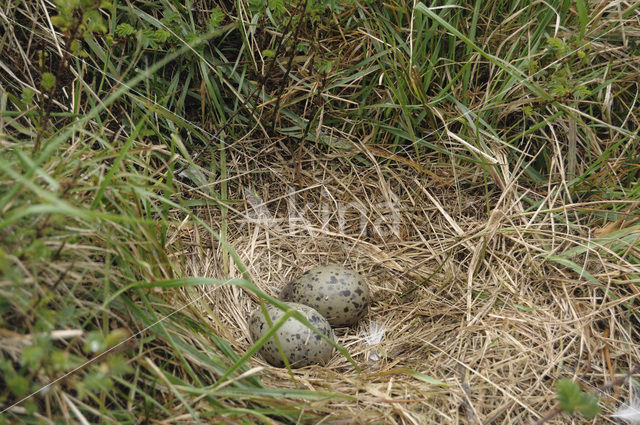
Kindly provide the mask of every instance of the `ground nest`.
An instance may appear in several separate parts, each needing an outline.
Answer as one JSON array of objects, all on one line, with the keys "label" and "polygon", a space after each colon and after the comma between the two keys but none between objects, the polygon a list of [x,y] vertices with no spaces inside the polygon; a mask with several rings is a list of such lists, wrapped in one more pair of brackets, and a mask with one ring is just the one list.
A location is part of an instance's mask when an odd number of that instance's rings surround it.
[{"label": "ground nest", "polygon": [[[305,404],[317,422],[329,424],[350,423],[534,423],[554,408],[556,402],[554,384],[560,378],[572,378],[588,391],[605,385],[635,365],[640,356],[638,333],[628,313],[633,287],[614,287],[616,280],[632,270],[605,247],[591,248],[586,244],[596,229],[569,226],[562,219],[574,207],[512,181],[503,186],[456,168],[438,155],[413,159],[406,153],[401,157],[356,147],[328,153],[319,149],[302,150],[301,162],[278,157],[276,146],[257,155],[235,150],[226,167],[237,174],[226,176],[227,211],[214,205],[199,209],[199,217],[223,234],[244,263],[254,284],[274,297],[286,283],[314,266],[334,263],[350,267],[365,276],[374,295],[370,311],[356,327],[338,330],[338,340],[362,369],[359,375],[350,362],[336,351],[329,364],[294,370],[295,381],[286,369],[273,368],[257,355],[251,359],[252,370],[268,387],[310,389],[337,395]],[[257,305],[256,296],[235,286],[202,289],[195,303],[213,328],[241,354],[251,347],[247,319]],[[197,228],[184,232],[190,247],[185,274],[223,279],[241,275],[219,242]],[[628,386],[609,388],[601,394],[603,413],[609,412],[630,395]],[[569,260],[588,272],[588,277],[548,257],[587,246]],[[220,192],[221,179],[215,184],[200,188],[198,197]],[[529,211],[523,195],[543,206]],[[567,423],[568,417],[558,416],[549,423]]]}]

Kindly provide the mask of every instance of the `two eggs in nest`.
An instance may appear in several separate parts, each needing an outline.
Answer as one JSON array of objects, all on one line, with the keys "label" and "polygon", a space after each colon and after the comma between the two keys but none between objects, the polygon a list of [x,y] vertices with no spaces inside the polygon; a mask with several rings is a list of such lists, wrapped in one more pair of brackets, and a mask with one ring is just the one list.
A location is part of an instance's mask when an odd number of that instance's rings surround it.
[{"label": "two eggs in nest", "polygon": [[[288,283],[281,292],[280,298],[292,308],[298,311],[314,326],[329,339],[335,340],[331,327],[339,327],[352,326],[365,314],[370,303],[370,292],[366,283],[358,273],[337,265],[329,265],[315,268],[306,272],[299,278]],[[330,359],[333,351],[333,346],[295,318],[289,317],[275,333],[289,364],[293,367],[301,367],[318,363],[324,363]],[[270,328],[265,313],[260,307],[250,316],[249,329],[254,342],[261,338]],[[273,336],[262,346],[260,353],[266,361],[275,366],[282,367],[284,362]],[[266,311],[272,324],[281,319],[285,312],[272,305],[266,305]]]}]

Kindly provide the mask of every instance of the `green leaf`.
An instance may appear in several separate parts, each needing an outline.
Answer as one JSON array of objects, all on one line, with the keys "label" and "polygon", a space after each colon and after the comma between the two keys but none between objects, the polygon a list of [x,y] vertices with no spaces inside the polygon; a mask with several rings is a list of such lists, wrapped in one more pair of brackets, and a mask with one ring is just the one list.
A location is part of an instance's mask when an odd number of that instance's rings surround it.
[{"label": "green leaf", "polygon": [[220,7],[215,7],[211,12],[209,19],[209,24],[214,28],[218,27],[219,24],[223,21],[225,17],[224,13]]},{"label": "green leaf", "polygon": [[165,43],[171,34],[165,30],[161,29],[153,32],[153,39],[158,42],[161,43]]},{"label": "green leaf", "polygon": [[28,415],[32,415],[38,411],[38,405],[35,400],[34,398],[30,398],[26,400],[25,400],[23,405]]},{"label": "green leaf", "polygon": [[128,336],[127,331],[121,328],[114,330],[107,335],[104,339],[104,343],[107,348],[113,347],[119,344],[125,340]]},{"label": "green leaf", "polygon": [[80,40],[73,40],[71,43],[70,48],[71,54],[72,52],[75,56],[80,51],[82,47],[80,42],[78,41]]},{"label": "green leaf", "polygon": [[113,376],[123,376],[129,374],[133,372],[133,368],[129,364],[128,360],[122,356],[118,355],[113,355],[108,357],[106,361],[110,375]]},{"label": "green leaf", "polygon": [[[7,297],[0,295],[0,326],[5,326],[3,319],[2,321],[2,316],[6,313],[12,309],[11,303]],[[2,272],[2,267],[0,264],[0,272]],[[1,257],[0,260],[1,262]]]},{"label": "green leaf", "polygon": [[82,49],[82,45],[80,41],[78,40],[73,40],[70,46],[71,51],[75,56],[84,58],[88,57],[88,53],[84,50]]},{"label": "green leaf", "polygon": [[86,27],[86,36],[90,36],[95,33],[99,32],[106,33],[107,29],[102,18],[101,12],[97,9],[93,9],[91,10],[85,11],[83,18],[84,23]]},{"label": "green leaf", "polygon": [[65,31],[72,25],[72,21],[67,15],[59,14],[60,15],[53,16],[51,19],[52,24],[59,29],[64,32]]},{"label": "green leaf", "polygon": [[269,9],[273,12],[274,16],[279,17],[283,16],[286,11],[283,0],[268,0]]},{"label": "green leaf", "polygon": [[52,366],[55,371],[64,371],[71,368],[73,364],[71,360],[68,352],[61,350],[55,350],[51,355],[51,362]]},{"label": "green leaf", "polygon": [[584,86],[579,86],[581,87],[577,87],[574,91],[574,97],[577,99],[583,99],[588,97],[591,96],[592,92],[588,88]]},{"label": "green leaf", "polygon": [[588,17],[588,3],[584,0],[576,0],[576,5],[578,13],[579,23],[579,40],[582,40],[584,36],[589,18]]},{"label": "green leaf", "polygon": [[169,27],[173,24],[175,23],[179,23],[181,18],[180,14],[172,10],[165,10],[163,18],[161,20],[162,23]]},{"label": "green leaf", "polygon": [[591,419],[600,413],[601,410],[598,404],[600,399],[590,394],[584,392],[582,401],[577,410],[587,419]]},{"label": "green leaf", "polygon": [[136,32],[135,28],[131,25],[127,23],[122,23],[117,26],[115,30],[115,34],[121,37],[127,37],[132,35],[136,33]]},{"label": "green leaf", "polygon": [[48,72],[44,72],[42,75],[41,86],[45,91],[48,91],[52,89],[55,84],[56,79],[54,75],[52,73]]},{"label": "green leaf", "polygon": [[255,14],[259,14],[263,13],[265,8],[266,8],[266,0],[249,0],[249,8],[251,12]]},{"label": "green leaf", "polygon": [[569,379],[564,378],[556,383],[557,397],[561,408],[567,413],[572,414],[578,412],[588,419],[595,417],[600,412],[599,399],[591,394],[582,391],[578,385]]},{"label": "green leaf", "polygon": [[21,363],[29,368],[29,370],[35,371],[39,368],[45,355],[45,353],[42,347],[38,345],[33,345],[24,348],[22,352]]},{"label": "green leaf", "polygon": [[569,379],[565,378],[556,383],[556,387],[558,402],[564,411],[570,414],[574,413],[582,398],[581,395],[581,391],[578,385]]},{"label": "green leaf", "polygon": [[24,87],[22,91],[21,96],[21,100],[26,104],[31,105],[33,102],[34,95],[34,91],[28,87]]},{"label": "green leaf", "polygon": [[88,392],[107,391],[111,390],[114,384],[111,378],[104,372],[107,372],[106,368],[101,365],[95,372],[85,375],[82,381],[83,389]]},{"label": "green leaf", "polygon": [[433,385],[444,387],[448,387],[447,383],[441,380],[434,378],[430,376],[416,371],[410,370],[406,370],[407,373],[424,382],[428,384]]},{"label": "green leaf", "polygon": [[316,68],[318,72],[322,74],[326,74],[330,73],[333,68],[334,62],[329,60],[322,60],[317,66]]},{"label": "green leaf", "polygon": [[599,285],[603,284],[597,279],[589,272],[574,262],[566,258],[561,257],[556,255],[548,256],[547,260],[564,266],[570,269],[579,274],[589,281]]},{"label": "green leaf", "polygon": [[11,392],[17,397],[24,397],[27,393],[29,389],[29,381],[23,376],[16,375],[7,379],[6,380],[7,385]]},{"label": "green leaf", "polygon": [[549,38],[547,41],[547,48],[557,56],[560,56],[564,55],[568,48],[565,42],[562,40],[558,38]]}]

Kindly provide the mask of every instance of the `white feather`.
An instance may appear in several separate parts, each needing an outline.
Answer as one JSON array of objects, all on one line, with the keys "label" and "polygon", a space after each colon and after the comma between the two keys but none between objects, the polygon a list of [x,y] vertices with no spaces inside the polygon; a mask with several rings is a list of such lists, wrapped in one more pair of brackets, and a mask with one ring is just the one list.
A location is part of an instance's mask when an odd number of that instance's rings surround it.
[{"label": "white feather", "polygon": [[633,425],[640,425],[640,385],[633,380],[631,394],[629,399],[629,403],[622,403],[621,406],[610,416],[613,418],[619,419]]},{"label": "white feather", "polygon": [[[369,326],[364,337],[364,338],[368,346],[375,346],[379,344],[382,340],[386,331],[386,327],[385,324],[378,321],[370,321]],[[377,362],[380,358],[383,353],[379,348],[373,347],[369,352],[368,359],[373,362]]]},{"label": "white feather", "polygon": [[640,410],[638,406],[630,406],[624,403],[612,414],[612,418],[616,418],[625,421],[630,424],[635,425],[640,425]]}]

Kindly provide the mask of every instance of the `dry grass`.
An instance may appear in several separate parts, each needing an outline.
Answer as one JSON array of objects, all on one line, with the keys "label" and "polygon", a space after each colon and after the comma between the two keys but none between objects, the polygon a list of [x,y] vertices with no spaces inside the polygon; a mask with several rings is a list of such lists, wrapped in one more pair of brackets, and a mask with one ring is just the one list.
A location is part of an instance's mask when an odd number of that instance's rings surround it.
[{"label": "dry grass", "polygon": [[[229,211],[227,236],[247,267],[254,283],[274,297],[284,284],[315,265],[341,263],[366,275],[375,299],[367,317],[355,328],[340,330],[339,341],[363,369],[359,376],[349,362],[337,353],[327,365],[296,370],[294,382],[285,369],[273,368],[256,356],[251,363],[264,368],[260,373],[266,386],[336,392],[352,398],[326,400],[309,405],[309,410],[327,414],[319,423],[385,423],[402,424],[443,423],[524,423],[541,417],[555,405],[554,382],[563,377],[577,378],[586,391],[612,381],[620,370],[634,368],[640,358],[640,340],[634,319],[629,313],[637,290],[628,277],[640,269],[603,249],[590,249],[576,261],[603,284],[599,285],[545,258],[586,244],[607,229],[570,225],[562,219],[593,205],[561,204],[527,191],[545,205],[537,211],[525,212],[519,197],[528,190],[514,183],[502,192],[482,193],[481,187],[456,188],[449,183],[454,172],[436,155],[423,162],[439,179],[397,162],[368,167],[356,164],[366,156],[376,165],[382,161],[356,142],[351,151],[324,153],[312,147],[305,149],[302,178],[295,182],[295,167],[277,157],[277,148],[263,153],[258,160],[238,154],[229,165],[229,198],[243,200]],[[198,302],[213,327],[241,353],[250,346],[246,318],[257,305],[254,298],[236,287],[222,287],[209,292]],[[225,252],[192,227],[183,234],[191,246],[186,274],[222,278],[239,274],[238,270],[225,270]],[[366,342],[371,322],[385,325],[383,340],[372,346]],[[198,215],[215,227],[224,222],[217,208],[203,208]],[[249,179],[240,171],[246,167],[265,171]],[[613,398],[605,398],[605,411],[618,405]],[[382,353],[378,362],[369,357],[373,351]],[[626,392],[617,390],[607,395],[619,398]],[[383,237],[376,232],[376,227],[391,232]],[[550,423],[567,423],[565,416]]]}]

